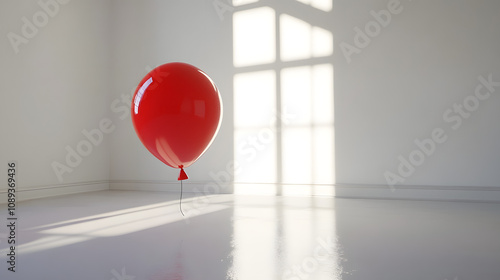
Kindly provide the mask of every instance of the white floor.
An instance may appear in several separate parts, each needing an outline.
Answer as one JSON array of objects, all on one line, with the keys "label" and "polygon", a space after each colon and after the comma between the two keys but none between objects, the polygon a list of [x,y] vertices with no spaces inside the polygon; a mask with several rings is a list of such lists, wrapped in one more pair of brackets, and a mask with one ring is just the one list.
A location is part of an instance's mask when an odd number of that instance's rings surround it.
[{"label": "white floor", "polygon": [[[0,230],[1,252],[0,279],[45,280],[166,280],[215,279],[262,280],[340,279],[351,280],[431,280],[500,279],[500,204],[414,201],[360,200],[316,198],[218,196],[195,198],[186,194],[183,207],[187,219],[179,213],[178,194],[151,192],[106,191],[26,201],[18,204],[16,273],[7,271],[6,257],[7,253],[6,225]],[[7,224],[6,205],[0,205],[1,224]]]}]

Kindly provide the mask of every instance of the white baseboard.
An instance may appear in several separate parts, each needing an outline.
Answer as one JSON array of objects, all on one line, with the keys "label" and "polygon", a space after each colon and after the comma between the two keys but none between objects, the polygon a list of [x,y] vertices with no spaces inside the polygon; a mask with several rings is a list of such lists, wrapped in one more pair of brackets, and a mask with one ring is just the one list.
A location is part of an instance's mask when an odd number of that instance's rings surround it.
[{"label": "white baseboard", "polygon": [[[500,202],[500,187],[479,187],[435,186],[397,186],[392,189],[384,185],[363,185],[347,184],[325,185],[297,185],[289,184],[278,187],[282,190],[282,196],[308,196],[331,197],[361,199],[390,199],[423,200],[458,201],[487,202]],[[16,190],[16,201],[22,201],[40,198],[86,192],[108,190],[153,191],[180,192],[180,181],[116,180],[106,181],[108,180],[47,186],[40,186]],[[208,194],[232,194],[235,189],[233,182],[226,183],[218,182],[197,182],[183,181],[183,191],[187,193]],[[255,193],[250,192],[249,195],[269,195],[274,196],[276,192],[267,190],[278,189],[275,184],[242,184],[251,191],[255,189]],[[7,191],[3,189],[0,193],[0,204],[8,203]],[[236,185],[241,187],[242,183]]]},{"label": "white baseboard", "polygon": [[[64,184],[45,186],[37,186],[33,187],[16,189],[16,202],[42,198],[49,197],[72,194],[96,191],[109,190],[109,181],[91,181],[89,182],[83,182],[68,184]],[[7,190],[2,190],[0,193],[0,204],[6,204],[8,201],[8,194]]]},{"label": "white baseboard", "polygon": [[[234,189],[238,194],[276,196],[276,190],[280,188],[283,196],[305,196],[330,197],[347,198],[370,199],[393,199],[418,200],[461,201],[492,202],[500,202],[500,187],[468,187],[446,186],[397,186],[392,189],[384,185],[353,185],[347,184],[325,185],[294,185],[292,184],[282,185],[278,188],[276,184],[254,184],[203,182],[194,182],[184,181],[183,186],[184,192],[191,193],[220,194],[232,194]],[[115,180],[110,182],[110,190],[117,190],[148,191],[158,191],[179,192],[181,184],[177,181],[157,181],[135,180]]]},{"label": "white baseboard", "polygon": [[344,185],[335,185],[335,196],[341,198],[381,199],[394,199],[419,200],[461,201],[484,202],[500,202],[500,187],[478,187],[456,186],[396,186],[392,189],[384,185]]}]

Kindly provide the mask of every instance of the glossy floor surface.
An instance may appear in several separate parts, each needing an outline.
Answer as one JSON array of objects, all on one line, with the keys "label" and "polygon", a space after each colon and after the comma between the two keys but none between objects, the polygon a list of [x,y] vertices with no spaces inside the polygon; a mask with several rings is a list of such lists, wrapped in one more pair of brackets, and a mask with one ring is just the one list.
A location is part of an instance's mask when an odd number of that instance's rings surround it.
[{"label": "glossy floor surface", "polygon": [[[343,279],[348,280],[423,280],[500,279],[500,204],[445,202],[334,199],[326,198],[252,197],[226,195],[196,198],[186,194],[183,204],[184,218],[179,211],[178,195],[153,192],[105,191],[27,201],[17,204],[16,245],[16,273],[8,271],[6,225],[0,229],[1,253],[0,279],[103,280],[177,280],[218,279],[259,280]],[[6,205],[0,205],[0,217],[2,224],[7,222]]]}]

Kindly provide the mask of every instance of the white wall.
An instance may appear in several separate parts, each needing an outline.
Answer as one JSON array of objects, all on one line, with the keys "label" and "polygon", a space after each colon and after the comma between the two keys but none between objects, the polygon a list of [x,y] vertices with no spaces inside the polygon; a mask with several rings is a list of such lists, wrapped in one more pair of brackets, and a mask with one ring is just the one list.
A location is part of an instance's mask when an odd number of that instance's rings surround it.
[{"label": "white wall", "polygon": [[[100,120],[107,115],[107,95],[109,87],[109,28],[109,10],[108,3],[104,1],[62,1],[48,6],[49,15],[36,1],[22,1],[1,1],[0,6],[0,62],[0,94],[2,98],[0,105],[0,128],[1,132],[0,159],[2,165],[0,192],[6,189],[6,172],[7,161],[15,159],[18,163],[18,190],[19,198],[23,199],[52,194],[60,194],[70,191],[81,191],[106,188],[109,174],[109,156],[106,138],[97,146],[92,147],[92,152],[73,168],[71,173],[64,173],[59,181],[51,164],[56,161],[66,166],[66,145],[77,150],[77,144],[86,139],[81,130],[89,130],[97,128]],[[23,42],[14,48],[10,41],[8,33],[14,33],[25,38],[15,37]],[[43,191],[28,191],[26,190],[49,188]],[[30,24],[23,23],[23,18],[30,20]],[[35,26],[36,30],[25,26],[31,25]],[[47,3],[52,1],[44,0],[41,3]]]},{"label": "white wall", "polygon": [[[118,129],[112,134],[111,153],[111,186],[117,188],[136,187],[175,190],[179,189],[177,178],[179,170],[167,166],[150,154],[137,137],[133,128],[129,112],[124,106],[130,107],[132,93],[148,71],[161,64],[177,61],[189,63],[205,71],[216,83],[223,99],[224,115],[221,129],[212,145],[200,159],[186,170],[190,179],[186,182],[189,190],[189,184],[211,181],[210,172],[225,170],[227,163],[232,160],[232,60],[231,17],[229,13],[222,21],[210,1],[144,1],[112,1],[112,11],[111,15],[113,35],[112,52],[112,96],[108,103],[111,109],[111,116]],[[159,186],[145,183],[159,183]]]},{"label": "white wall", "polygon": [[[396,187],[396,192],[389,192],[384,174],[387,170],[397,175],[403,174],[401,185],[410,186],[440,186],[445,189],[464,190],[470,191],[475,189],[490,190],[500,187],[500,147],[500,128],[497,123],[500,118],[500,86],[487,100],[481,101],[479,106],[455,131],[452,127],[458,122],[444,119],[443,114],[456,103],[460,105],[466,97],[473,95],[478,84],[478,77],[492,75],[494,81],[500,81],[500,39],[498,35],[500,1],[401,1],[397,13],[392,15],[391,21],[377,33],[376,28],[368,46],[359,45],[358,53],[346,56],[342,50],[343,42],[354,46],[355,27],[365,28],[366,24],[375,19],[369,11],[387,10],[389,0],[365,1],[335,1],[335,41],[336,163],[337,184],[380,185],[386,196],[404,195],[404,188]],[[433,153],[409,176],[398,171],[400,154],[407,159],[412,151],[418,149],[413,140],[428,138],[435,128],[442,129],[447,136],[447,142],[438,145]],[[342,195],[363,195],[363,191],[346,188],[337,191]],[[483,197],[498,196],[498,191],[486,191]],[[371,192],[364,190],[366,195]]]}]

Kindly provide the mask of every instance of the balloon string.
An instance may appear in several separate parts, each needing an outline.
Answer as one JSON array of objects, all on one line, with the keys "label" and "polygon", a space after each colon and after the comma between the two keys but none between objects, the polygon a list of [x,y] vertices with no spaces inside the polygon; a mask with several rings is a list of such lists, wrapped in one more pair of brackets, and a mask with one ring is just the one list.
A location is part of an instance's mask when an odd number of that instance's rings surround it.
[{"label": "balloon string", "polygon": [[181,179],[180,183],[181,181],[181,190],[179,204],[179,208],[182,215],[183,216],[185,216],[182,209],[182,205],[183,189],[183,182]]}]

